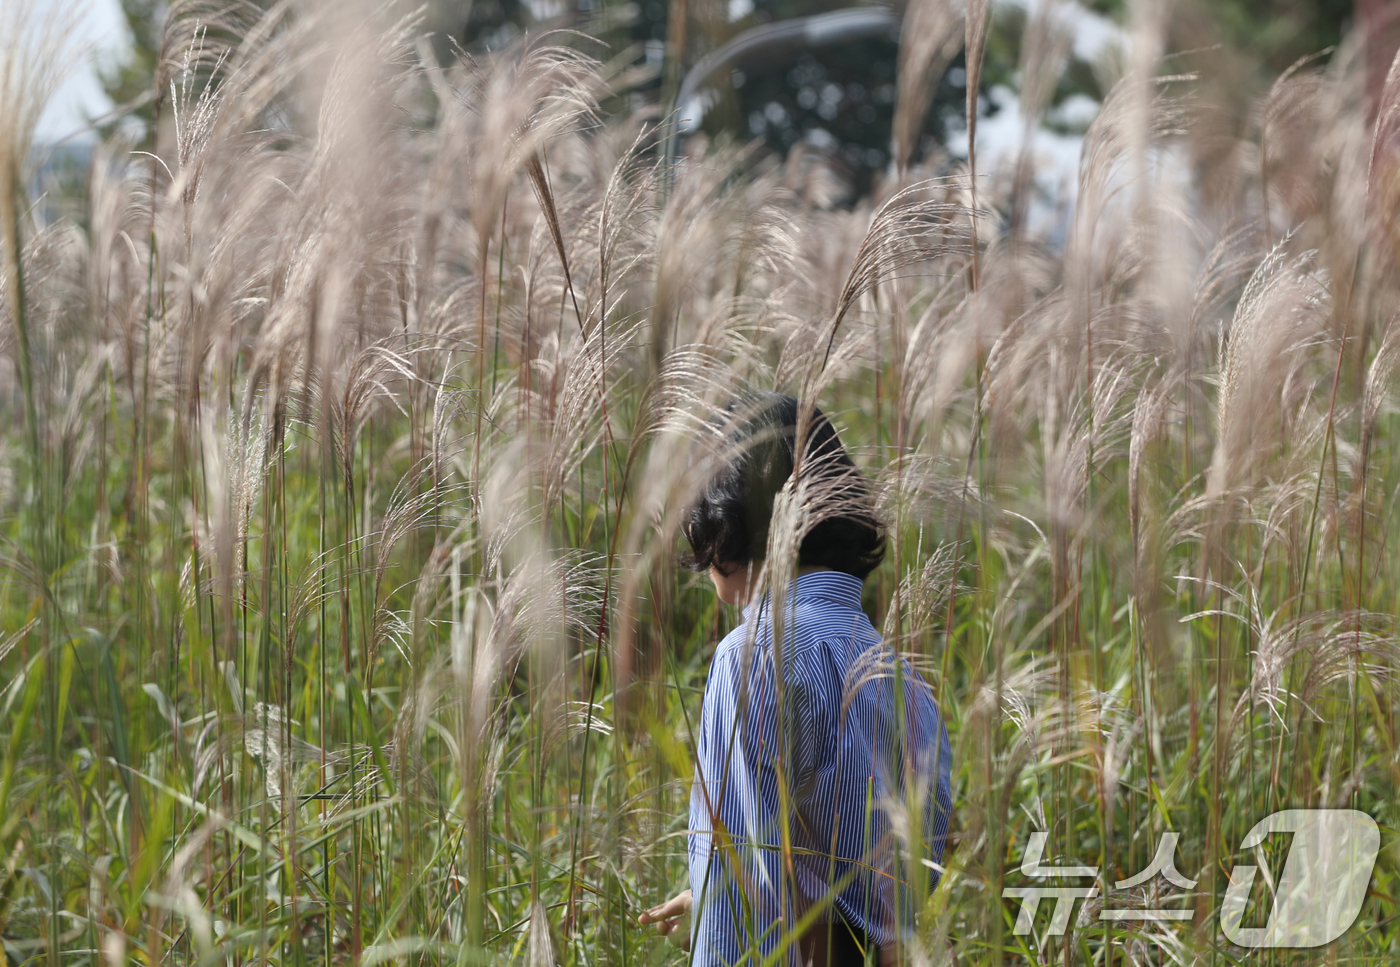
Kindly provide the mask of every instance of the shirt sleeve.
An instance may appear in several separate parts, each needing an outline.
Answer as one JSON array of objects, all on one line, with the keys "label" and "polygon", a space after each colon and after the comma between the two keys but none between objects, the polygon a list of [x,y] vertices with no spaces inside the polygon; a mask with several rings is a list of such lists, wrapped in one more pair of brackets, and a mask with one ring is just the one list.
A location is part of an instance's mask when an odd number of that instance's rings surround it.
[{"label": "shirt sleeve", "polygon": [[[794,794],[790,801],[795,815],[801,804],[799,789],[814,782],[819,757],[812,741],[821,716],[808,684],[786,673],[782,708],[779,714],[771,652],[756,648],[747,663],[741,647],[718,652],[707,682],[697,741],[697,773],[691,800],[690,877],[694,906],[692,918],[692,966],[711,967],[736,963],[755,949],[766,959],[779,949],[784,923],[793,923],[792,888],[783,882],[780,783],[786,781]],[[790,961],[796,965],[798,949],[792,944]],[[782,768],[782,748],[787,750],[788,767]]]},{"label": "shirt sleeve", "polygon": [[833,690],[829,675],[819,659],[820,651],[806,650],[793,656],[785,673],[783,724],[785,728],[789,788],[801,822],[816,793],[820,771],[832,762],[834,754],[835,717],[831,701]]},{"label": "shirt sleeve", "polygon": [[744,735],[737,719],[738,704],[742,698],[734,644],[726,639],[717,650],[708,675],[697,734],[696,769],[690,805],[689,875],[693,901],[691,967],[720,967],[737,963],[745,950],[743,896],[738,884],[743,867],[741,833],[734,821],[737,806],[751,806],[744,781]]}]

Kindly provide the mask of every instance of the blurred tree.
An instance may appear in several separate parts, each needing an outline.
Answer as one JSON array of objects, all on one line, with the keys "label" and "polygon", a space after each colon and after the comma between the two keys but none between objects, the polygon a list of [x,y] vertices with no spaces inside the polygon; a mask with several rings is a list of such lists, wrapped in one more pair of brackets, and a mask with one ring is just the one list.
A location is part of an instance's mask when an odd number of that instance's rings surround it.
[{"label": "blurred tree", "polygon": [[[104,90],[117,108],[127,108],[123,115],[104,125],[104,136],[123,123],[140,122],[143,146],[149,147],[154,112],[153,77],[161,56],[162,35],[169,6],[168,0],[119,0],[131,41],[120,58],[99,67],[98,76]],[[422,32],[429,38],[441,63],[450,61],[455,46],[471,49],[497,49],[519,34],[535,20],[524,0],[431,0],[423,7]],[[538,0],[534,6],[543,14],[573,9],[560,0]],[[241,0],[240,5],[254,9],[268,6],[267,0]],[[404,3],[404,10],[417,9],[419,4]]]},{"label": "blurred tree", "polygon": [[[843,37],[825,44],[781,43],[757,50],[714,72],[695,104],[678,106],[689,110],[704,109],[700,129],[710,138],[760,139],[769,150],[783,156],[799,142],[825,156],[846,179],[855,198],[868,192],[875,175],[889,164],[891,132],[896,96],[895,74],[899,48],[897,26],[856,37]],[[845,9],[850,5],[819,0],[727,0],[724,23],[699,36],[687,55],[687,69],[725,41],[761,25]],[[930,105],[923,128],[925,150],[945,141],[948,125],[962,123],[965,77],[960,57],[943,78]]]},{"label": "blurred tree", "polygon": [[[533,20],[530,7],[522,0],[432,0],[424,9],[422,29],[431,39],[440,62],[445,63],[452,58],[454,44],[465,49],[500,49],[521,33]],[[541,3],[537,5],[545,16],[550,5]],[[562,3],[555,3],[559,13],[563,13],[566,5]]]},{"label": "blurred tree", "polygon": [[[1367,19],[1366,10],[1395,9],[1397,0],[1206,0],[1198,4],[1182,3],[1176,11],[1178,27],[1201,13],[1208,24],[1207,32],[1214,34],[1215,39],[1255,59],[1271,79],[1301,58],[1339,44],[1352,24]],[[1127,0],[1080,0],[1086,8],[1110,17],[1121,24],[1126,22],[1128,10]]]},{"label": "blurred tree", "polygon": [[[730,132],[741,138],[761,138],[770,149],[782,155],[801,141],[827,155],[849,181],[856,197],[869,190],[875,173],[884,169],[890,159],[890,140],[895,101],[895,70],[899,45],[893,36],[876,37],[806,50],[791,59],[729,72],[727,91],[721,77],[717,102],[704,114],[703,130],[712,137]],[[965,77],[960,56],[941,82],[924,122],[924,153],[945,140],[948,124],[959,125],[963,110]]]},{"label": "blurred tree", "polygon": [[[844,170],[856,195],[868,189],[874,174],[888,164],[898,45],[892,34],[797,50],[714,74],[706,88],[703,132],[712,137],[758,138],[778,154],[802,142],[824,153]],[[568,27],[596,37],[621,61],[650,69],[650,77],[605,107],[615,110],[662,109],[676,92],[681,76],[705,55],[751,27],[849,7],[847,0],[528,0],[428,0],[421,25],[441,62],[450,61],[455,46],[470,50],[498,49],[526,30]],[[1302,56],[1338,42],[1354,19],[1353,3],[1365,8],[1366,22],[1395,24],[1400,18],[1386,18],[1398,0],[1181,0],[1172,24],[1171,48],[1182,49],[1223,41],[1253,67],[1231,66],[1231,86],[1248,74],[1255,89]],[[159,55],[166,0],[120,0],[133,42],[123,59],[102,71],[101,79],[110,98],[151,129],[151,77]],[[999,85],[1014,86],[1026,13],[1022,4],[1007,2],[995,4],[983,76],[983,91]],[[951,64],[934,95],[923,128],[922,152],[925,156],[962,125],[965,76],[960,57]],[[1094,65],[1073,58],[1055,93],[1052,106],[1076,93],[1102,99]],[[1085,7],[1123,23],[1129,15],[1126,0],[1082,0]],[[1393,43],[1382,52],[1387,67]]]},{"label": "blurred tree", "polygon": [[[674,93],[680,74],[710,51],[752,26],[846,8],[846,0],[529,0],[431,0],[424,9],[422,28],[442,64],[451,60],[455,48],[480,51],[500,48],[525,31],[559,26],[580,30],[603,41],[612,55],[651,69],[651,77],[605,108],[634,110],[649,103],[659,110]],[[782,57],[714,77],[708,91],[703,130],[712,137],[760,138],[773,152],[784,153],[802,141],[827,154],[844,171],[857,195],[868,189],[873,173],[888,163],[898,42],[892,34],[785,53]],[[166,0],[120,0],[132,41],[124,57],[101,72],[102,84],[115,104],[130,107],[126,117],[140,121],[148,144],[153,116],[152,77],[160,56],[162,29],[168,6]],[[948,70],[933,99],[924,128],[925,151],[944,140],[951,125],[961,125],[964,75],[960,59]],[[1024,14],[1013,5],[998,15],[984,76],[987,85],[1010,82],[1019,49],[1017,34]],[[683,51],[668,86],[662,71],[668,47],[678,43]],[[686,30],[674,30],[675,11],[682,11]]]},{"label": "blurred tree", "polygon": [[149,141],[153,118],[153,77],[158,60],[164,23],[168,7],[164,0],[119,0],[131,41],[121,58],[99,68],[98,76],[104,90],[118,110],[127,108],[124,117],[115,118],[103,126],[104,136],[131,117],[140,122],[145,134],[142,140]]},{"label": "blurred tree", "polygon": [[1400,3],[1395,0],[1357,0],[1355,20],[1364,32],[1367,46],[1366,54],[1367,88],[1371,117],[1374,118],[1379,99],[1393,58],[1400,47]]},{"label": "blurred tree", "polygon": [[1275,76],[1301,58],[1338,44],[1353,21],[1353,0],[1213,0],[1208,8],[1213,14],[1221,39],[1257,58],[1268,76]]}]

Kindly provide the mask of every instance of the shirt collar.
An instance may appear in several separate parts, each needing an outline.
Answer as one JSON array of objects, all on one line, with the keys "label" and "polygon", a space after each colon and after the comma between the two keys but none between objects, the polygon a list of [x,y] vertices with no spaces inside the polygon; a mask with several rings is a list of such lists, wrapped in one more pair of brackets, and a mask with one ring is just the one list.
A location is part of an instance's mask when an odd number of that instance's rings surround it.
[{"label": "shirt collar", "polygon": [[[787,594],[790,604],[807,599],[822,599],[860,610],[864,580],[848,573],[836,571],[814,571],[797,577],[789,582]],[[750,621],[767,609],[769,595],[766,591],[759,600],[744,607],[743,612],[745,622]]]}]

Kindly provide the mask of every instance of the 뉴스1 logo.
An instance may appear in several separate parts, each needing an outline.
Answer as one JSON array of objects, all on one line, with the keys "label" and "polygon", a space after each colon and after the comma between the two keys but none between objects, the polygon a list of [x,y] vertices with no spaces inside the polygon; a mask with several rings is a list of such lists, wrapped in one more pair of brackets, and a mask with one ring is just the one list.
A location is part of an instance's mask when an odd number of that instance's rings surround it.
[{"label": "\ub274\uc2a41 logo", "polygon": [[[1268,833],[1289,832],[1294,834],[1283,869],[1274,883],[1265,865],[1265,878],[1273,889],[1273,906],[1265,927],[1240,927],[1258,867],[1251,865],[1234,866],[1220,912],[1221,929],[1232,943],[1251,948],[1312,948],[1334,941],[1353,924],[1360,911],[1379,850],[1381,836],[1376,822],[1364,812],[1346,809],[1288,809],[1274,813],[1257,823],[1244,838],[1240,849],[1257,851]],[[1013,932],[1016,936],[1029,933],[1041,899],[1055,900],[1047,936],[1064,934],[1075,899],[1090,899],[1098,892],[1098,883],[1087,886],[1037,886],[1004,888],[1002,897],[1022,900]],[[1179,832],[1163,833],[1152,862],[1142,871],[1114,885],[1121,890],[1144,884],[1158,874],[1182,890],[1197,885],[1175,870],[1174,858]],[[1020,869],[1025,876],[1042,879],[1099,877],[1099,868],[1079,866],[1040,866],[1048,833],[1031,833]],[[1097,918],[1102,921],[1190,921],[1193,911],[1180,909],[1104,909]]]}]

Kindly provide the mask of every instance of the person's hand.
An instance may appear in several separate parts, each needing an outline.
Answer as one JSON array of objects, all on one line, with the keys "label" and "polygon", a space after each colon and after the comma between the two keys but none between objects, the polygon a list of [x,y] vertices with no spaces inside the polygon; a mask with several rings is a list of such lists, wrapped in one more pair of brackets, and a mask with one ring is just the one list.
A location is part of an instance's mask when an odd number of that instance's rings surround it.
[{"label": "person's hand", "polygon": [[657,931],[671,943],[685,951],[689,951],[690,941],[690,915],[692,907],[692,891],[687,889],[664,903],[644,912],[637,919],[642,924],[655,924]]}]

